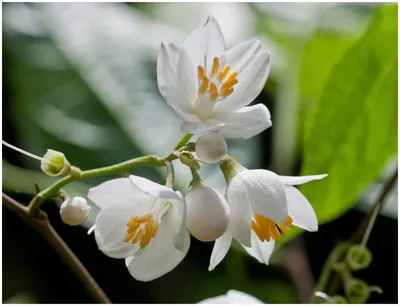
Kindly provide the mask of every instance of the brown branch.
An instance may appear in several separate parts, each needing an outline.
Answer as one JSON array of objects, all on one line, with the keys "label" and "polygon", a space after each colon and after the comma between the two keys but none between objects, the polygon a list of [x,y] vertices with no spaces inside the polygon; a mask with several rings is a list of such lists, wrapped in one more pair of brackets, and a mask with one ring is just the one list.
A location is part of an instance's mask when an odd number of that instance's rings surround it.
[{"label": "brown branch", "polygon": [[4,206],[8,209],[13,212],[38,232],[50,245],[54,249],[73,272],[81,281],[95,302],[105,304],[110,304],[111,302],[84,266],[68,246],[53,228],[46,213],[39,209],[35,217],[29,216],[27,207],[22,205],[10,197],[3,193],[2,196]]}]

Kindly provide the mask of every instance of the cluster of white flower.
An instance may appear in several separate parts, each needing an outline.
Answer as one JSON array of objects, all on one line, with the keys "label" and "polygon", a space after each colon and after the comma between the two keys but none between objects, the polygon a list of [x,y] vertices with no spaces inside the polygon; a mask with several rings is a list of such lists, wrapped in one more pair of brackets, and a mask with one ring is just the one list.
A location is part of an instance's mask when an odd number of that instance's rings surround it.
[{"label": "cluster of white flower", "polygon": [[183,132],[200,135],[195,146],[196,155],[204,163],[219,162],[228,185],[225,198],[212,188],[204,185],[196,171],[192,168],[193,178],[189,191],[185,196],[171,188],[137,176],[109,180],[90,190],[87,197],[102,209],[96,219],[94,229],[96,241],[100,250],[110,257],[123,258],[130,273],[137,280],[148,281],[161,276],[175,268],[185,256],[190,246],[190,234],[201,241],[215,241],[208,270],[214,269],[226,255],[233,238],[241,244],[248,253],[262,263],[268,264],[275,242],[294,225],[310,231],[317,231],[318,223],[314,211],[307,199],[293,186],[324,178],[326,175],[295,177],[280,176],[267,170],[248,170],[227,154],[227,148],[224,138],[249,138],[263,131],[272,125],[268,109],[262,104],[247,106],[260,94],[268,77],[270,66],[270,54],[257,39],[244,42],[226,51],[224,39],[219,24],[210,16],[205,25],[195,30],[178,46],[170,42],[162,42],[157,68],[157,78],[160,91],[166,102],[184,122],[181,127]]}]

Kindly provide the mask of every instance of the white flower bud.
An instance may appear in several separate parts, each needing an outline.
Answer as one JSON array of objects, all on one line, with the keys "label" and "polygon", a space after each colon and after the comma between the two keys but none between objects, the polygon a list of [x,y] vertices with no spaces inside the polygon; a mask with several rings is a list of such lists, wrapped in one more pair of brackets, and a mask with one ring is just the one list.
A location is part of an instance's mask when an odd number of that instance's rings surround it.
[{"label": "white flower bud", "polygon": [[212,241],[224,234],[228,227],[230,214],[230,210],[227,201],[215,189],[205,186],[201,186],[199,187],[194,187],[187,193],[185,198],[187,206],[187,227],[190,233],[196,238],[201,241]]},{"label": "white flower bud", "polygon": [[41,168],[43,172],[50,176],[63,176],[68,175],[71,171],[71,166],[70,164],[63,153],[54,150],[48,149],[41,162]]},{"label": "white flower bud", "polygon": [[220,134],[213,132],[206,134],[199,137],[196,142],[195,147],[196,154],[198,155],[199,159],[205,163],[213,163],[217,162],[223,158],[227,153],[227,147],[226,143],[224,139]]},{"label": "white flower bud", "polygon": [[80,225],[88,216],[90,212],[91,208],[87,203],[86,199],[79,197],[74,197],[68,199],[62,203],[60,210],[60,215],[63,222],[69,225],[73,226]]}]

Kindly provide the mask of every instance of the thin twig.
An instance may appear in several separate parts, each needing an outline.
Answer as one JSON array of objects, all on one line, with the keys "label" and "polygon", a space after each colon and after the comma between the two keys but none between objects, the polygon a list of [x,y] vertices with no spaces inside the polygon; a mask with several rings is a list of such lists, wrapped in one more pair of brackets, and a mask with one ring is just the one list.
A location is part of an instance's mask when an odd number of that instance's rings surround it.
[{"label": "thin twig", "polygon": [[23,221],[27,223],[45,238],[45,239],[50,245],[60,256],[73,272],[82,282],[95,302],[105,304],[110,304],[111,302],[84,266],[54,229],[51,224],[46,213],[39,209],[38,208],[37,213],[34,218],[28,215],[28,208],[22,205],[10,197],[3,193],[2,196],[4,206],[11,211],[20,217]]}]

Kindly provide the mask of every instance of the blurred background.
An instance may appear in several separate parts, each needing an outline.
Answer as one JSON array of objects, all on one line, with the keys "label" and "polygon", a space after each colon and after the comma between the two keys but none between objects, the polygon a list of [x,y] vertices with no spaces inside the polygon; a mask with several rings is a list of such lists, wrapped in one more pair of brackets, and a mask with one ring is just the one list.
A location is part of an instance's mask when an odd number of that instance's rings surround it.
[{"label": "blurred background", "polygon": [[[104,166],[147,154],[166,155],[182,136],[179,119],[160,97],[156,80],[156,63],[161,40],[179,43],[190,31],[204,23],[209,14],[219,21],[228,47],[253,38],[260,39],[271,52],[271,73],[264,90],[254,103],[264,103],[271,111],[273,127],[248,140],[228,140],[229,152],[247,167],[268,169],[283,175],[330,174],[327,179],[302,186],[301,190],[313,205],[321,225],[317,233],[303,233],[293,228],[281,241],[268,266],[262,265],[235,245],[221,264],[212,272],[207,271],[213,244],[193,240],[188,255],[177,268],[160,279],[147,283],[135,281],[125,268],[124,261],[108,258],[98,250],[93,236],[85,235],[99,211],[94,207],[83,227],[70,227],[61,222],[56,204],[47,202],[43,207],[56,230],[71,248],[114,303],[195,303],[206,298],[223,294],[232,289],[244,291],[267,303],[298,303],[308,301],[325,260],[336,243],[350,238],[379,197],[387,181],[397,170],[397,4],[369,3],[76,3],[5,3],[3,10],[3,140],[40,156],[49,148],[63,152],[71,163],[85,169]],[[3,206],[3,303],[93,303],[84,288],[57,255],[36,232]],[[370,303],[396,303],[398,299],[398,200],[396,183],[387,197],[368,244],[373,254],[372,265],[355,274],[370,284],[381,286],[383,294],[372,294]],[[23,203],[28,203],[35,191],[34,180],[42,189],[55,180],[41,173],[38,162],[2,146],[3,191]],[[201,170],[206,183],[224,193],[225,183],[218,165],[208,165]],[[86,195],[89,188],[111,177],[102,177],[73,183],[64,189],[71,195]],[[131,172],[163,183],[165,175],[160,169],[136,168]],[[177,187],[183,192],[187,190],[190,172],[176,164]]]}]

